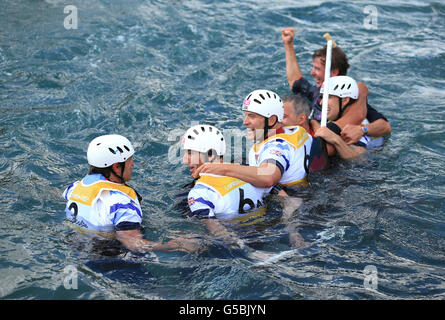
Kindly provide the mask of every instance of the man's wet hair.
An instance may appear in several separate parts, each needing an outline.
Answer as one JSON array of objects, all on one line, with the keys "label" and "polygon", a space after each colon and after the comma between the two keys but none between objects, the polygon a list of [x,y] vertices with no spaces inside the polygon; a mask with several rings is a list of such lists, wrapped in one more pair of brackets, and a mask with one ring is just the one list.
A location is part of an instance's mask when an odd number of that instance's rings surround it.
[{"label": "man's wet hair", "polygon": [[296,115],[303,113],[308,117],[309,117],[310,112],[310,108],[306,100],[302,95],[298,93],[299,94],[293,94],[286,96],[282,99],[283,103],[287,102],[291,102],[291,104]]},{"label": "man's wet hair", "polygon": [[[340,47],[336,46],[335,48],[332,48],[331,63],[331,70],[337,69],[339,72],[338,76],[339,75],[347,75],[347,71],[350,66],[346,55]],[[315,51],[312,57],[314,59],[318,57],[320,57],[324,65],[325,63],[327,49],[327,45],[324,46],[324,47]]]},{"label": "man's wet hair", "polygon": [[93,166],[90,165],[89,172],[90,176],[92,174],[100,174],[104,176],[105,178],[109,179],[112,172],[112,166],[107,167],[103,168],[100,168]]}]

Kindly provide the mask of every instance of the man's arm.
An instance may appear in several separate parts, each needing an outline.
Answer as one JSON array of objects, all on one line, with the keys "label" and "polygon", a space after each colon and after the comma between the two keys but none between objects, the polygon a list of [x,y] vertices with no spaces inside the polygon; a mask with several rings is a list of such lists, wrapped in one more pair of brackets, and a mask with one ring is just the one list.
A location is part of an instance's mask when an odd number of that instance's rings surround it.
[{"label": "man's arm", "polygon": [[242,248],[246,247],[244,241],[235,234],[236,233],[231,232],[223,225],[216,219],[203,219],[210,233],[217,237],[219,237],[223,239],[223,240],[227,242],[232,242],[230,243],[235,244],[239,247]]},{"label": "man's arm", "polygon": [[[392,129],[390,123],[382,118],[366,125],[368,131],[367,136],[378,137],[383,136],[391,133]],[[352,144],[358,141],[363,137],[364,133],[361,125],[346,125],[341,132],[341,136],[347,144]]]},{"label": "man's arm", "polygon": [[217,163],[205,163],[196,169],[193,175],[194,178],[198,178],[200,173],[208,173],[226,176],[234,177],[249,183],[257,187],[266,188],[272,187],[280,181],[282,174],[278,166],[272,163],[264,163],[257,167],[253,166],[243,166],[238,164],[226,163],[221,164]]},{"label": "man's arm", "polygon": [[170,242],[162,243],[154,242],[143,239],[140,230],[126,230],[124,231],[116,231],[116,236],[119,241],[127,248],[132,251],[144,252],[145,251],[192,251],[197,249],[198,247],[189,240],[189,245],[182,241],[183,239],[179,238],[168,241]]},{"label": "man's arm", "polygon": [[335,154],[335,151],[339,153],[340,157],[344,159],[352,159],[357,157],[365,153],[366,153],[366,149],[362,147],[352,145],[354,146],[347,145],[345,141],[338,135],[333,132],[327,127],[320,127],[315,133],[314,137],[318,137],[323,138],[327,143],[328,153],[331,157],[330,149],[335,149],[332,155]]},{"label": "man's arm", "polygon": [[286,73],[289,85],[291,89],[295,81],[299,80],[302,76],[302,75],[296,56],[293,43],[293,39],[295,34],[295,29],[291,28],[286,28],[281,30],[282,36],[282,40],[284,45],[285,53],[286,69]]},{"label": "man's arm", "polygon": [[222,224],[216,219],[215,212],[215,206],[218,201],[219,197],[215,192],[200,188],[195,187],[189,192],[188,197],[189,208],[191,212],[191,214],[203,222],[211,234],[219,238],[224,241],[236,244],[240,247],[244,247],[244,243],[235,233],[231,232]]}]

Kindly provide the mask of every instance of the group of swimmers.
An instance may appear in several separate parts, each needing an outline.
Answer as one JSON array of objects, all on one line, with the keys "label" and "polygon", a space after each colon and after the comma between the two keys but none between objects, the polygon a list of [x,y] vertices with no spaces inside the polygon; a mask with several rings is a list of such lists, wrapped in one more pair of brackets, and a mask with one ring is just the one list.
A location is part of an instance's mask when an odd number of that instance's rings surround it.
[{"label": "group of swimmers", "polygon": [[[323,87],[326,46],[314,53],[312,74],[316,85],[311,85],[302,75],[295,53],[293,42],[295,30],[291,28],[282,29],[282,38],[285,50],[287,79],[293,94],[281,99],[279,95],[269,90],[256,90],[248,94],[243,101],[242,110],[244,114],[243,124],[247,130],[247,139],[254,141],[248,156],[248,166],[222,161],[227,145],[221,130],[211,125],[196,125],[188,129],[181,139],[181,146],[184,151],[183,163],[187,165],[191,174],[196,180],[188,195],[188,204],[192,215],[204,221],[211,233],[217,235],[231,234],[219,220],[236,218],[264,205],[264,196],[273,193],[287,198],[286,188],[306,184],[311,150],[313,141],[320,138],[325,142],[327,155],[332,156],[336,154],[345,159],[356,158],[370,149],[383,145],[383,135],[391,133],[391,127],[386,118],[367,103],[368,90],[365,85],[346,75],[349,65],[343,50],[334,44],[332,50],[331,76],[328,88]],[[66,217],[70,223],[90,231],[103,233],[112,232],[124,246],[133,251],[172,251],[179,250],[192,251],[198,247],[192,239],[176,238],[164,243],[148,241],[141,236],[142,221],[141,196],[126,184],[132,176],[134,148],[128,139],[120,135],[112,134],[97,137],[90,142],[87,152],[87,157],[90,168],[89,172],[83,179],[72,184],[62,193],[66,201]],[[327,121],[327,127],[320,127],[322,94],[329,94]]]}]

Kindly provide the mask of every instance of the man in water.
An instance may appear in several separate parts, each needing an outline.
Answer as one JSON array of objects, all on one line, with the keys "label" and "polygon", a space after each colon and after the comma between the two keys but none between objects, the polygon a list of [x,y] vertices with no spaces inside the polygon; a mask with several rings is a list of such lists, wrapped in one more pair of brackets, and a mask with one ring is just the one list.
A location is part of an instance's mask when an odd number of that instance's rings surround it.
[{"label": "man in water", "polygon": [[[267,195],[272,189],[272,187],[264,188],[258,188],[239,179],[233,177],[201,173],[188,195],[188,203],[192,215],[204,221],[209,229],[214,234],[227,234],[227,230],[214,219],[229,219],[240,218],[249,211],[263,206],[263,197]],[[198,167],[205,163],[223,163],[223,158],[226,148],[225,140],[222,132],[213,126],[207,125],[195,125],[187,130],[181,140],[181,147],[185,152],[183,158],[183,163],[187,165],[193,176]]]},{"label": "man in water", "polygon": [[[328,127],[341,136],[347,144],[351,144],[355,143],[365,135],[374,137],[378,137],[391,133],[391,127],[385,117],[365,102],[369,92],[366,86],[361,81],[358,85],[360,94],[359,99],[350,106],[335,122],[331,122]],[[315,85],[311,85],[302,75],[296,56],[293,44],[293,40],[295,33],[294,28],[286,28],[282,30],[282,40],[285,48],[286,66],[286,72],[290,88],[295,93],[302,93],[311,103],[311,124],[321,119],[321,100],[320,88],[324,82],[326,51],[326,46],[314,52],[313,57],[313,67],[311,74],[315,81]],[[331,73],[331,77],[342,75],[346,75],[349,64],[346,56],[339,46],[333,46],[332,50]],[[363,124],[362,121],[366,118],[369,123]]]},{"label": "man in water", "polygon": [[249,153],[249,166],[242,166],[238,164],[226,163],[205,163],[194,170],[193,176],[197,178],[200,173],[210,173],[238,178],[260,188],[269,188],[275,185],[294,186],[307,183],[307,174],[305,166],[306,158],[311,149],[312,138],[301,126],[283,127],[284,108],[282,100],[276,93],[266,90],[254,90],[244,100],[243,105],[244,119],[243,123],[247,130],[247,139],[255,141]]},{"label": "man in water", "polygon": [[[325,87],[321,88],[321,94],[329,94],[327,121],[334,121],[338,119],[344,111],[346,109],[357,100],[359,95],[358,88],[356,81],[350,77],[346,76],[337,76],[330,79],[329,87],[328,91]],[[366,153],[368,144],[373,140],[375,148],[383,144],[383,138],[372,139],[370,136],[365,135],[358,141],[354,144],[349,145],[344,141],[340,135],[336,134],[330,129],[327,127],[322,127],[316,122],[314,127],[315,133],[314,137],[319,137],[324,139],[327,143],[328,154],[333,155],[337,152],[339,156],[345,159],[355,158],[365,153]],[[364,123],[367,123],[366,118]]]},{"label": "man in water", "polygon": [[187,250],[193,248],[176,240],[172,240],[166,243],[161,243],[149,241],[142,238],[142,212],[140,204],[141,198],[137,192],[126,184],[132,177],[134,148],[128,139],[120,135],[101,135],[90,142],[87,152],[87,157],[90,168],[89,173],[81,180],[73,183],[64,190],[63,196],[66,201],[66,217],[69,222],[87,231],[106,236],[116,237],[124,246],[133,251],[164,251]]},{"label": "man in water", "polygon": [[284,114],[282,122],[283,126],[295,126],[297,125],[302,127],[309,133],[313,136],[313,133],[310,127],[308,118],[310,114],[310,108],[303,96],[300,94],[293,94],[286,96],[282,99],[284,107]]},{"label": "man in water", "polygon": [[[280,190],[274,187],[260,188],[234,177],[201,173],[188,195],[188,203],[192,215],[203,220],[212,234],[225,237],[229,240],[236,240],[237,244],[243,247],[243,242],[234,234],[229,231],[217,220],[236,219],[242,222],[251,222],[264,215],[264,210],[256,210],[264,205],[263,198],[270,193],[277,194]],[[182,162],[187,165],[193,176],[198,168],[205,163],[222,164],[226,146],[224,137],[220,130],[210,125],[195,125],[186,131],[181,140],[181,148],[185,151]],[[285,192],[281,190],[282,201],[285,206],[283,216],[292,212],[301,204],[301,200],[288,197]],[[292,234],[293,238],[300,240],[300,236]],[[291,242],[292,246],[296,241]]]}]

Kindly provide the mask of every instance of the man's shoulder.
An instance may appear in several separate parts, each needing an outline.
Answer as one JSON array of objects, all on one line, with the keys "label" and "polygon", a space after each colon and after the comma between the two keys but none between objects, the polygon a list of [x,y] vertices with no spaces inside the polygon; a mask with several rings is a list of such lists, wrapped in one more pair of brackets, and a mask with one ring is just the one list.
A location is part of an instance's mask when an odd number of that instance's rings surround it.
[{"label": "man's shoulder", "polygon": [[276,135],[271,139],[265,143],[265,149],[266,149],[272,146],[276,146],[287,150],[289,145],[295,148],[299,148],[302,144],[308,140],[312,142],[312,138],[303,127],[299,126],[288,126],[283,128],[283,132]]},{"label": "man's shoulder", "polygon": [[294,82],[292,86],[292,92],[295,94],[301,94],[311,100],[319,93],[320,89],[315,84],[311,84],[306,78],[302,77],[301,78],[295,81]]}]

